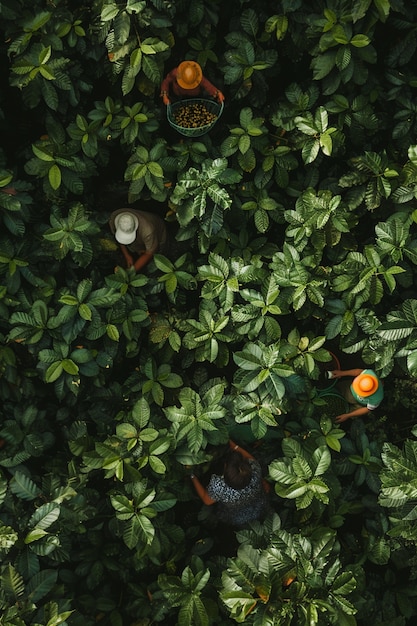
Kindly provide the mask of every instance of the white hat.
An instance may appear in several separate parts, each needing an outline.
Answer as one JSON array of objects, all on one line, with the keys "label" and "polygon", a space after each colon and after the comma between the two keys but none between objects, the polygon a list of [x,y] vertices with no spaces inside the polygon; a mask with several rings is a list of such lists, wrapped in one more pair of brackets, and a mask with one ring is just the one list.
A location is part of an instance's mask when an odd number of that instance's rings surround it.
[{"label": "white hat", "polygon": [[136,238],[136,231],[138,227],[139,223],[138,219],[135,214],[128,212],[117,214],[114,222],[115,226],[115,238],[120,244],[127,245],[131,244]]}]

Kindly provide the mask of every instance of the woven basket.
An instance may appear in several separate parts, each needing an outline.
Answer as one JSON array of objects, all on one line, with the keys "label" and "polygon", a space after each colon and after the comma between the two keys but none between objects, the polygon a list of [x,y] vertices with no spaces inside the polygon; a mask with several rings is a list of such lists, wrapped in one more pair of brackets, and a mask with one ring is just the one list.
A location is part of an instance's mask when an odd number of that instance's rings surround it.
[{"label": "woven basket", "polygon": [[[318,392],[318,397],[324,400],[327,404],[332,405],[335,403],[338,407],[338,412],[344,413],[349,411],[349,404],[345,398],[336,390],[323,390]],[[326,407],[320,407],[322,412],[326,412]]]},{"label": "woven basket", "polygon": [[[215,124],[222,114],[224,106],[223,101],[221,104],[216,101],[198,98],[192,98],[184,100],[178,101],[171,104],[167,105],[167,118],[170,125],[179,133],[185,136],[192,137],[202,136],[212,129]],[[206,108],[210,113],[214,113],[217,117],[211,122],[203,126],[195,128],[188,128],[175,124],[175,111],[181,107],[197,103],[200,104],[204,104]]]}]

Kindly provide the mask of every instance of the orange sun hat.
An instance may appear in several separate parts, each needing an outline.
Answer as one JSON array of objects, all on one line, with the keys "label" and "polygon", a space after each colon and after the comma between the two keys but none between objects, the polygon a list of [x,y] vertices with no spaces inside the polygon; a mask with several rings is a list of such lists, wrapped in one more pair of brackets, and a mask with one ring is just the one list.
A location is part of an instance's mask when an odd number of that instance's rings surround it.
[{"label": "orange sun hat", "polygon": [[370,374],[361,374],[353,380],[352,385],[353,389],[358,396],[365,397],[370,395],[374,393],[378,388],[378,381],[376,377]]},{"label": "orange sun hat", "polygon": [[177,71],[177,82],[181,88],[186,89],[193,89],[197,87],[201,82],[203,74],[202,75],[202,70],[199,64],[193,61],[184,61],[179,64]]}]

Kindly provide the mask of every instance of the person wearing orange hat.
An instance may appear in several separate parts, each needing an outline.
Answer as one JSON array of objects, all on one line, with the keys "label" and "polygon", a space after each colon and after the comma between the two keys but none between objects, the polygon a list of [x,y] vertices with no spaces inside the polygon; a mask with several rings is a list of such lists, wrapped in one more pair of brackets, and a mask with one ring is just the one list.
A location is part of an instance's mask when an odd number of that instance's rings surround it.
[{"label": "person wearing orange hat", "polygon": [[353,376],[354,378],[350,385],[340,388],[345,398],[352,407],[351,412],[340,414],[334,420],[339,423],[343,422],[350,418],[366,415],[371,411],[377,408],[383,400],[384,394],[382,384],[375,372],[370,369],[353,369],[349,370],[331,370],[332,378],[341,378],[347,376]]},{"label": "person wearing orange hat", "polygon": [[165,105],[171,104],[170,96],[171,92],[179,99],[199,97],[206,94],[211,97],[215,97],[220,103],[224,101],[224,94],[204,77],[201,66],[196,61],[183,61],[177,67],[170,71],[164,79],[161,85],[161,96]]},{"label": "person wearing orange hat", "polygon": [[[164,221],[158,216],[152,213],[129,208],[121,208],[112,212],[109,219],[109,227],[119,245],[128,267],[134,267],[136,271],[142,269],[153,257],[156,252],[167,253],[168,247],[167,231]],[[131,253],[135,253],[138,256],[135,262]]]}]

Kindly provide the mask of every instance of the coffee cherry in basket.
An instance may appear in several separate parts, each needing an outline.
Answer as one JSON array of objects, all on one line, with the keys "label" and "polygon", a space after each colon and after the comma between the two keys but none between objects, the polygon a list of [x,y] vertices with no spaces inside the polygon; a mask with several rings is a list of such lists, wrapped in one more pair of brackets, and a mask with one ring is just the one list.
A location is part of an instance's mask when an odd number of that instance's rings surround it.
[{"label": "coffee cherry in basket", "polygon": [[191,103],[182,105],[176,109],[174,115],[175,123],[179,126],[186,128],[198,128],[214,122],[217,118],[216,114],[208,110],[205,104],[201,103]]}]

